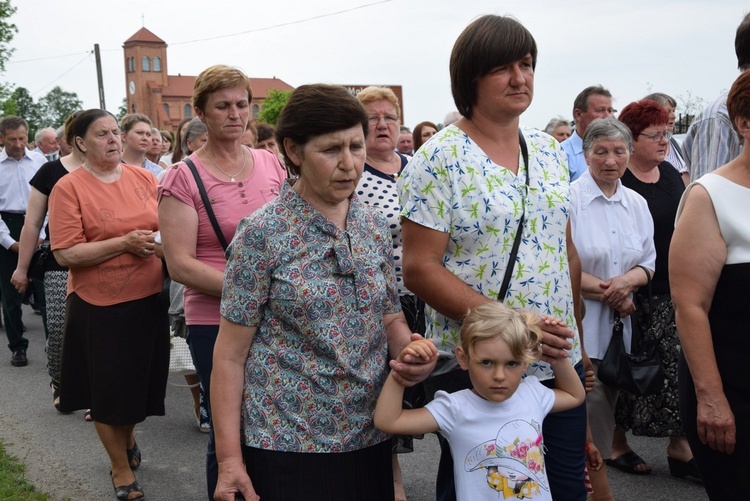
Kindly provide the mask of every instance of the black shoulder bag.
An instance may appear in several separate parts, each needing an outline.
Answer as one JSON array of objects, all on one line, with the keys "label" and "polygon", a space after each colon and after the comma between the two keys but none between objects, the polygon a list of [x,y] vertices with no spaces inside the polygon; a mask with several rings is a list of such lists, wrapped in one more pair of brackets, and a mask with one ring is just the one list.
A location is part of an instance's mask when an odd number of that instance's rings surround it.
[{"label": "black shoulder bag", "polygon": [[228,248],[228,244],[221,229],[213,211],[212,206],[202,181],[196,168],[194,163],[190,159],[189,157],[185,157],[183,160],[190,170],[194,178],[207,214],[218,239],[224,251],[226,252]]},{"label": "black shoulder bag", "polygon": [[[468,372],[461,369],[454,355],[453,356],[440,358],[435,369],[423,383],[424,395],[418,395],[425,400],[421,402],[409,402],[415,407],[421,406],[432,400],[437,391],[442,390],[450,393],[472,387]],[[522,236],[525,219],[525,203],[523,209],[505,272],[504,277],[498,297],[498,301],[503,301],[507,293],[512,276]],[[525,186],[529,187],[529,172],[530,168],[527,145],[521,131],[518,130],[519,143],[525,168]]]},{"label": "black shoulder bag", "polygon": [[[212,206],[202,181],[195,165],[188,156],[182,159],[191,172],[194,178],[200,195],[209,219],[219,242],[226,254],[228,248],[228,244],[220,227],[212,208]],[[161,301],[169,308],[170,300],[169,290],[170,292],[171,279],[164,259],[164,270],[166,275],[160,295]]]},{"label": "black shoulder bag", "polygon": [[[623,339],[623,325],[618,312],[614,310],[614,318],[615,322],[612,338],[598,370],[598,379],[608,386],[639,396],[657,394],[662,391],[665,377],[661,360],[656,342],[631,343],[635,348],[629,355],[626,351]],[[649,307],[651,311],[651,276],[645,267],[639,265],[647,275],[647,283]],[[631,322],[635,323],[636,319],[631,316]]]}]

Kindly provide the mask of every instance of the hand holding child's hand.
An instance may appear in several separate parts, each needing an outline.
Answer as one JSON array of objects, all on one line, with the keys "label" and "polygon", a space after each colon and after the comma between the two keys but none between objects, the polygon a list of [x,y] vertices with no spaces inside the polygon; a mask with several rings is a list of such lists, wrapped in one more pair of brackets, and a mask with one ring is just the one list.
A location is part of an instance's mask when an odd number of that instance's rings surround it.
[{"label": "hand holding child's hand", "polygon": [[431,339],[424,339],[420,334],[412,333],[410,344],[405,347],[396,359],[389,362],[393,377],[403,386],[410,387],[424,380],[431,373],[434,368],[438,358],[438,352]]},{"label": "hand holding child's hand", "polygon": [[414,340],[402,350],[397,359],[397,361],[407,363],[421,363],[428,362],[439,353],[434,345],[432,339],[423,339]]},{"label": "hand holding child's hand", "polygon": [[569,339],[574,337],[573,331],[567,327],[567,324],[561,320],[552,317],[542,316],[539,322],[539,328],[543,331],[542,350],[541,360],[548,363],[553,363],[558,359],[568,358],[568,350],[572,348],[572,344]]}]

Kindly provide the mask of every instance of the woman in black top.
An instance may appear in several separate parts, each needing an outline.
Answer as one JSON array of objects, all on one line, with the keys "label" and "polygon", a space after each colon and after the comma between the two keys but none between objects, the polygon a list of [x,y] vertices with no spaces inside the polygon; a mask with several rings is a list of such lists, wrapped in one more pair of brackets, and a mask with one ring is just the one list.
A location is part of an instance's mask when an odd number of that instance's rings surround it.
[{"label": "woman in black top", "polygon": [[[22,294],[29,285],[28,270],[32,255],[40,241],[39,236],[48,208],[48,198],[53,188],[59,179],[80,167],[85,162],[85,156],[77,148],[73,148],[71,153],[57,160],[45,163],[30,181],[31,187],[26,215],[19,242],[19,252],[18,265],[10,281]],[[43,284],[35,281],[36,294],[43,307],[42,312],[46,338],[46,346],[48,369],[51,380],[50,385],[53,391],[53,403],[59,411],[59,389],[62,343],[68,271],[66,267],[59,265],[50,251],[44,262],[44,275]],[[66,120],[63,140],[72,145],[72,124],[79,112],[75,112]],[[49,242],[50,236],[49,226],[47,226],[45,240]]]}]

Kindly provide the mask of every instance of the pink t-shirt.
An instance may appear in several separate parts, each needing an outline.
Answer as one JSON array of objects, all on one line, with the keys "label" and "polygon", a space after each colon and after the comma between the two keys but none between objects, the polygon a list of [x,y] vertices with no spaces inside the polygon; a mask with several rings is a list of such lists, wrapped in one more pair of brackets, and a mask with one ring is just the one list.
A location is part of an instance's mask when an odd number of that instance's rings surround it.
[{"label": "pink t-shirt", "polygon": [[[255,165],[250,175],[244,179],[233,182],[219,180],[207,170],[198,156],[194,153],[189,157],[195,164],[212,205],[214,213],[227,241],[231,242],[240,220],[249,215],[266,203],[277,197],[287,176],[286,171],[275,155],[267,151],[250,149]],[[197,211],[199,221],[196,245],[196,256],[198,260],[224,272],[226,264],[224,253],[203,205],[194,177],[184,162],[179,162],[170,168],[159,186],[158,195],[159,202],[165,196],[172,196]],[[219,325],[219,316],[220,297],[213,296],[185,287],[184,298],[185,317],[187,325]]]}]

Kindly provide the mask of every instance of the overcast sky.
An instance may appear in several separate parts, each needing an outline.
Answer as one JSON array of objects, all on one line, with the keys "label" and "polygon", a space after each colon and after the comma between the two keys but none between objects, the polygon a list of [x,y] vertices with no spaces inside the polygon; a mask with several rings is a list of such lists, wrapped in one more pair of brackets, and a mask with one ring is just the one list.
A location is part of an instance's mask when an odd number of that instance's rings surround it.
[{"label": "overcast sky", "polygon": [[241,67],[250,77],[278,77],[293,86],[319,82],[346,84],[386,84],[403,86],[405,124],[411,127],[423,120],[441,122],[445,113],[455,108],[450,92],[448,61],[454,41],[470,20],[488,13],[514,16],[530,30],[538,44],[534,102],[521,119],[524,125],[542,128],[554,114],[571,118],[573,98],[586,86],[600,83],[612,91],[618,109],[652,91],[687,97],[689,92],[710,102],[738,77],[733,44],[736,28],[750,5],[740,0],[634,0],[622,1],[568,0],[464,1],[428,0],[280,0],[260,2],[241,0],[129,0],[125,2],[96,2],[89,0],[37,1],[11,0],[18,10],[11,20],[20,28],[12,43],[16,50],[0,80],[28,88],[36,101],[56,85],[77,93],[85,108],[99,107],[93,44],[100,44],[107,109],[116,112],[126,93],[122,43],[144,26],[168,43],[168,74],[196,75],[207,66],[220,63]]}]

